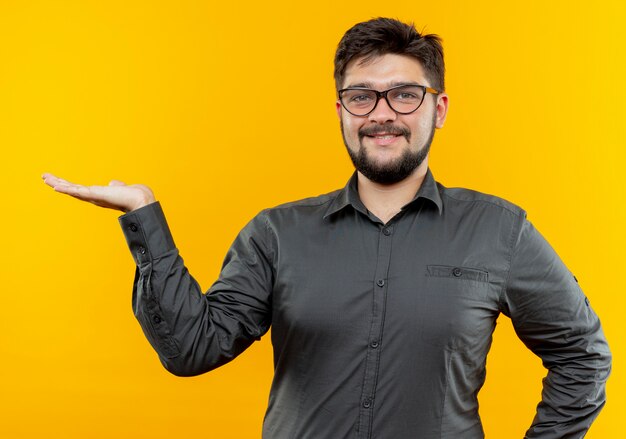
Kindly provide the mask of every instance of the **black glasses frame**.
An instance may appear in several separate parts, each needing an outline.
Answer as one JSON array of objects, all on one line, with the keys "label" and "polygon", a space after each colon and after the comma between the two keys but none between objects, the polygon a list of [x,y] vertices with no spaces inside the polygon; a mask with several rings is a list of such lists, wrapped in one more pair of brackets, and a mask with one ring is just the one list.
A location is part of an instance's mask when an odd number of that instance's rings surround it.
[{"label": "black glasses frame", "polygon": [[[416,84],[402,84],[383,91],[379,91],[364,87],[352,87],[339,90],[338,93],[339,100],[343,108],[349,113],[355,116],[361,117],[366,116],[373,112],[376,108],[381,98],[384,98],[388,106],[396,113],[404,115],[410,114],[416,111],[422,104],[427,93],[438,95],[440,91],[427,86]],[[415,109],[409,112],[401,112],[395,109],[391,104],[387,96],[388,92],[407,86],[417,87],[422,89],[423,91],[422,99]],[[366,113],[362,114],[358,114],[354,113],[348,109],[346,104],[343,101],[343,93],[347,91],[352,91],[354,90],[359,90],[372,92],[376,94],[376,101],[372,109]]]}]

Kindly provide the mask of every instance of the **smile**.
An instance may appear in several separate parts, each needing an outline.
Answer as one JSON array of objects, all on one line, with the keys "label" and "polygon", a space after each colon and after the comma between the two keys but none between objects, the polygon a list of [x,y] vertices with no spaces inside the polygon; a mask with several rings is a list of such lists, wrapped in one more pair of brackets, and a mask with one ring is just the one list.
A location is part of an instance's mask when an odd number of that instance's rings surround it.
[{"label": "smile", "polygon": [[373,143],[379,146],[385,146],[390,145],[396,142],[396,141],[403,136],[399,134],[379,133],[381,134],[367,135],[365,136],[373,141]]},{"label": "smile", "polygon": [[397,137],[397,135],[386,134],[384,135],[379,135],[369,136],[367,137],[372,137],[378,139],[389,139]]}]

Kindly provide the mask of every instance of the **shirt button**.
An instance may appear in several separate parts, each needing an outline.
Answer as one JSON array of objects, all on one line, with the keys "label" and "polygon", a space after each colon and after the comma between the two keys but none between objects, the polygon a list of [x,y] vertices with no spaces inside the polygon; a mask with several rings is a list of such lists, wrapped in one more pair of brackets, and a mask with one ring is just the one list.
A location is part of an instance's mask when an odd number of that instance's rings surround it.
[{"label": "shirt button", "polygon": [[382,231],[385,236],[387,236],[391,235],[392,232],[391,231],[388,227],[384,227]]},{"label": "shirt button", "polygon": [[141,246],[140,248],[139,246],[139,252],[142,254],[146,254],[146,250],[145,247]]},{"label": "shirt button", "polygon": [[370,343],[370,347],[374,349],[378,348],[379,344],[379,342],[377,341],[373,341]]},{"label": "shirt button", "polygon": [[159,324],[162,320],[160,316],[158,315],[154,315],[153,318],[152,317],[154,323]]},{"label": "shirt button", "polygon": [[385,283],[384,279],[378,279],[376,283],[379,287],[383,287]]},{"label": "shirt button", "polygon": [[365,399],[363,402],[362,406],[367,409],[368,408],[370,408],[372,404],[372,401],[369,399]]},{"label": "shirt button", "polygon": [[135,223],[131,223],[129,227],[129,229],[133,232],[137,232],[138,228],[136,224]]},{"label": "shirt button", "polygon": [[452,274],[457,277],[460,277],[462,274],[462,270],[460,268],[456,267],[452,270]]}]

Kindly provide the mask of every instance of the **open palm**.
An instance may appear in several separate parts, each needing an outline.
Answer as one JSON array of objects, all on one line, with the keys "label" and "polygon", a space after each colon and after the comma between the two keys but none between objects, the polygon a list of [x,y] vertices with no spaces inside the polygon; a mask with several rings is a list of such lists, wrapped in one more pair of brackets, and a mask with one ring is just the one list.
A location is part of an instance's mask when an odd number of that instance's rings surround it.
[{"label": "open palm", "polygon": [[111,180],[108,186],[102,186],[94,185],[88,186],[72,183],[49,173],[43,173],[42,178],[46,184],[54,188],[55,191],[69,195],[80,200],[86,201],[102,207],[128,212],[142,207],[155,201],[154,195],[151,189],[145,185],[137,184],[129,185],[117,180]]}]

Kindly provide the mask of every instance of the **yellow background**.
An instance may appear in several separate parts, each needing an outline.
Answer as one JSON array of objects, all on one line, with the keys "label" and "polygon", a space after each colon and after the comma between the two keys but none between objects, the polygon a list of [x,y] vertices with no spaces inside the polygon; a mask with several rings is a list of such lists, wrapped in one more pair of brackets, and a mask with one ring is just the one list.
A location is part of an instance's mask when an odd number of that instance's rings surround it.
[{"label": "yellow background", "polygon": [[[289,2],[118,1],[1,1],[0,6],[0,117],[2,229],[0,331],[0,438],[258,438],[272,375],[271,347],[267,336],[231,364],[204,376],[177,379],[162,368],[133,316],[130,305],[134,266],[117,221],[118,214],[55,193],[39,180],[45,171],[85,184],[105,184],[112,178],[151,186],[164,207],[177,244],[189,268],[206,291],[216,277],[225,252],[240,228],[262,208],[343,187],[353,170],[342,143],[334,106],[332,58],[341,35],[354,23],[380,15],[400,18],[444,38],[450,111],[445,128],[437,132],[430,157],[434,176],[446,186],[463,186],[498,195],[520,205],[574,273],[601,318],[614,355],[614,370],[608,386],[608,403],[587,438],[622,438],[624,417],[624,290],[626,127],[625,1],[503,1],[317,1],[300,5]],[[487,383],[480,395],[481,414],[488,438],[521,438],[531,421],[541,390],[542,365],[517,339],[507,318],[501,317],[488,363]]]}]

